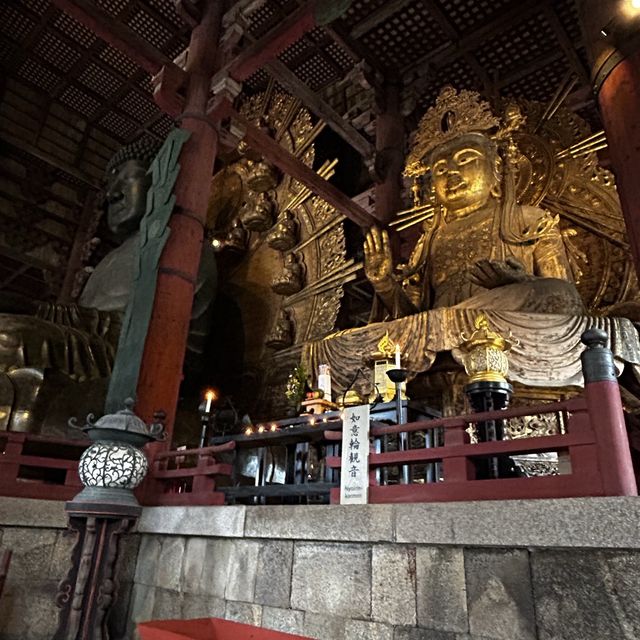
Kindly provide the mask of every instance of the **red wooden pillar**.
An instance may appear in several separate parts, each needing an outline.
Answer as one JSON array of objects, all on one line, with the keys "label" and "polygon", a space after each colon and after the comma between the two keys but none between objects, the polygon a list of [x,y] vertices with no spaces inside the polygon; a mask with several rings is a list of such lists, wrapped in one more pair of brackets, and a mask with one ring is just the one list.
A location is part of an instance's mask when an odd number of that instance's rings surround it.
[{"label": "red wooden pillar", "polygon": [[188,82],[184,111],[180,118],[183,129],[191,132],[191,136],[184,146],[180,158],[180,171],[176,186],[176,208],[170,221],[171,233],[160,262],[153,313],[146,340],[137,391],[136,413],[146,421],[151,421],[155,411],[162,410],[166,412],[167,447],[171,441],[190,320],[194,293],[202,247],[210,183],[218,142],[216,132],[206,117],[206,109],[211,79],[215,70],[216,53],[224,2],[220,0],[207,0],[203,5],[202,21],[192,31],[187,68]]},{"label": "red wooden pillar", "polygon": [[630,0],[581,0],[579,10],[592,69],[592,79],[609,145],[609,150],[636,269],[640,276],[640,118],[640,43],[639,30],[640,10],[634,10]]}]

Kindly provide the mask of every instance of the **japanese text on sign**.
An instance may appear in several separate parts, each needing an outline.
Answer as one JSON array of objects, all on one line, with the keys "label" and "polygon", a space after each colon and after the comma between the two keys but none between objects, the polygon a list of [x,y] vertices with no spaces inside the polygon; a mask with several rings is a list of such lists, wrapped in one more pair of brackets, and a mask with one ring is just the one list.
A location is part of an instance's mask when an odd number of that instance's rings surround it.
[{"label": "japanese text on sign", "polygon": [[340,504],[366,504],[368,500],[368,486],[369,482],[368,471],[369,441],[369,405],[358,406],[346,408],[344,412],[342,438]]}]

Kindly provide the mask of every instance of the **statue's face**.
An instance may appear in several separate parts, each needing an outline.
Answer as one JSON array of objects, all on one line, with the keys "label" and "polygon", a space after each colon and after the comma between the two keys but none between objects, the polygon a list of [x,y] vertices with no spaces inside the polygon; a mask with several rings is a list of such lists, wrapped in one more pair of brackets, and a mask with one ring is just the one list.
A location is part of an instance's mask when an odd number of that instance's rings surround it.
[{"label": "statue's face", "polygon": [[147,175],[146,169],[138,160],[132,159],[125,162],[115,168],[109,178],[106,192],[107,208],[107,221],[109,229],[117,238],[124,239],[138,229],[141,220],[145,213],[147,192],[151,183],[151,177]]},{"label": "statue's face", "polygon": [[496,184],[496,167],[497,157],[488,140],[482,135],[473,135],[459,138],[443,145],[435,150],[431,159],[432,177],[437,201],[455,215],[465,215],[486,205]]}]

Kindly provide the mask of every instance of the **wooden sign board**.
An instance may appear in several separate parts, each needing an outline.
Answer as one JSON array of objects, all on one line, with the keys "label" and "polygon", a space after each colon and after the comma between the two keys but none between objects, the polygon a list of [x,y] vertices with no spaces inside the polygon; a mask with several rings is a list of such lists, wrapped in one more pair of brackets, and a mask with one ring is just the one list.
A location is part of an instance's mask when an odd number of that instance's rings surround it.
[{"label": "wooden sign board", "polygon": [[368,468],[369,446],[369,404],[345,408],[343,420],[341,464],[340,504],[367,504],[369,480]]}]

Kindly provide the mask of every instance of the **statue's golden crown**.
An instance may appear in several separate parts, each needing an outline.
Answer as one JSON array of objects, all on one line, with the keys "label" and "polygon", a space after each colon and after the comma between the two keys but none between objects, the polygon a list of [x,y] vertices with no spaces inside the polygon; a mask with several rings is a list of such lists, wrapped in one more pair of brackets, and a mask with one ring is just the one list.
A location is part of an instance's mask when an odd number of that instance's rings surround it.
[{"label": "statue's golden crown", "polygon": [[498,130],[501,125],[500,119],[493,114],[490,104],[480,98],[479,93],[468,90],[462,90],[458,93],[452,86],[445,86],[441,91],[434,106],[430,108],[422,118],[415,138],[413,147],[407,159],[404,174],[408,176],[415,176],[425,174],[428,168],[424,163],[425,157],[434,149],[442,144],[467,133],[475,132],[484,133]]}]

